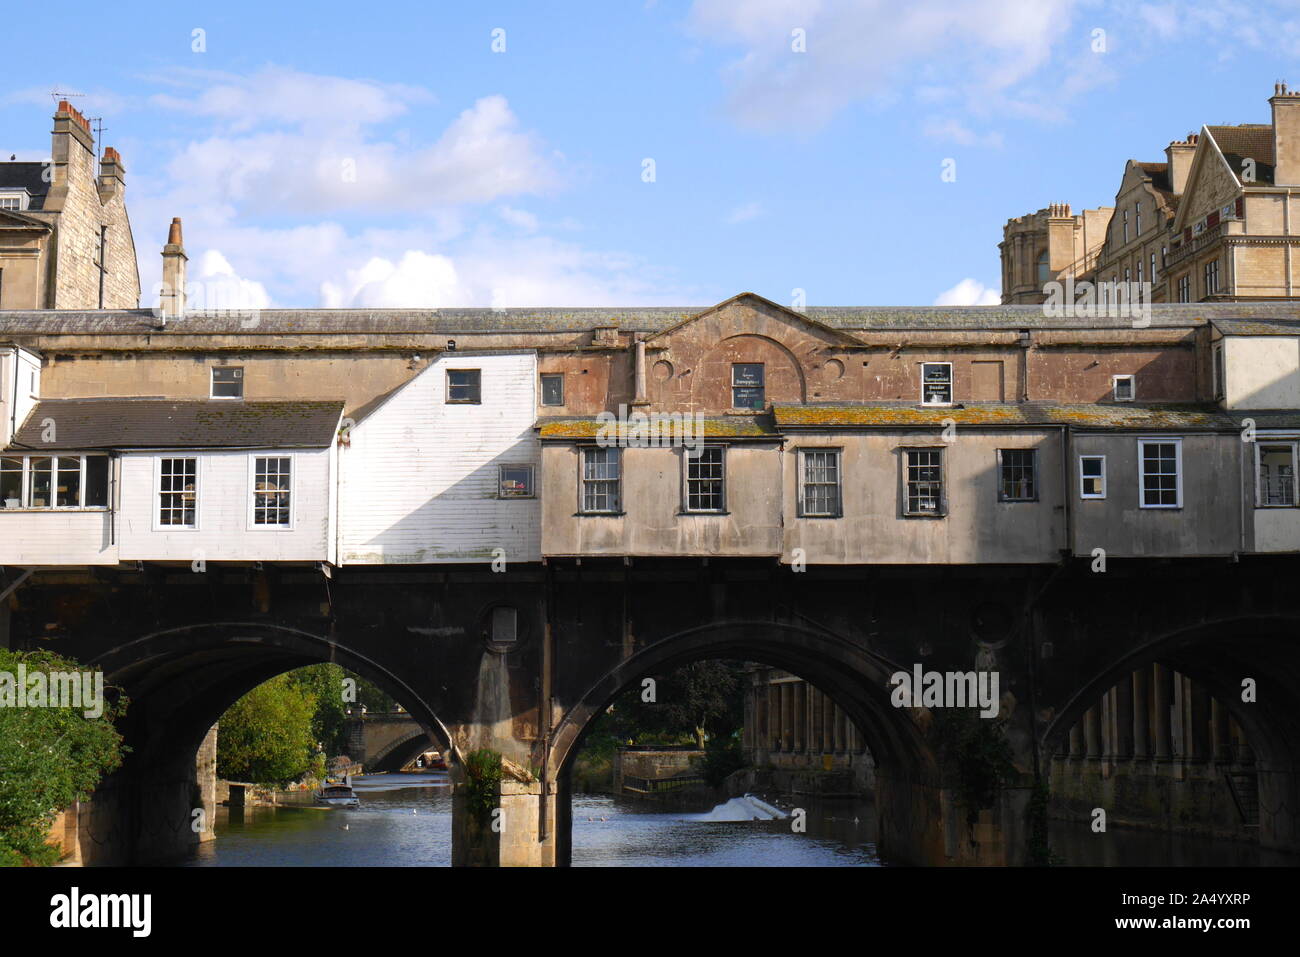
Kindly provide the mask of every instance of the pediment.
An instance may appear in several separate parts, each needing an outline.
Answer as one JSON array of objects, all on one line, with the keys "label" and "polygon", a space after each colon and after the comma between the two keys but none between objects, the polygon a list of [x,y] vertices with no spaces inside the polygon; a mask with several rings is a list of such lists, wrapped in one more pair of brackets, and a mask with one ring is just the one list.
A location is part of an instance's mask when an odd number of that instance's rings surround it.
[{"label": "pediment", "polygon": [[739,335],[759,335],[781,342],[792,340],[812,340],[826,346],[856,347],[862,345],[860,340],[848,333],[753,293],[746,291],[647,337],[646,342],[649,348],[668,348],[673,341],[682,339],[719,341]]}]

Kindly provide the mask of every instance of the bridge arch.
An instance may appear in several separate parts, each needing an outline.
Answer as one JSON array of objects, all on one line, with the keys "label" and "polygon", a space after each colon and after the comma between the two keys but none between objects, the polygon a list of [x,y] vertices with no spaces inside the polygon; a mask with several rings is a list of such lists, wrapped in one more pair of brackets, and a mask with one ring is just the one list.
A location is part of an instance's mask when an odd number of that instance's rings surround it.
[{"label": "bridge arch", "polygon": [[[927,853],[914,845],[927,834],[927,822],[938,816],[938,764],[921,728],[907,709],[894,708],[889,699],[888,677],[901,667],[829,631],[781,622],[738,620],[712,623],[673,634],[648,645],[603,674],[555,726],[547,767],[563,792],[557,810],[557,861],[567,863],[570,855],[569,772],[594,721],[621,694],[647,677],[695,661],[721,658],[756,662],[795,674],[831,698],[859,728],[875,761],[880,844],[910,844],[895,851],[900,859],[925,857]],[[927,793],[918,799],[916,788]]]}]

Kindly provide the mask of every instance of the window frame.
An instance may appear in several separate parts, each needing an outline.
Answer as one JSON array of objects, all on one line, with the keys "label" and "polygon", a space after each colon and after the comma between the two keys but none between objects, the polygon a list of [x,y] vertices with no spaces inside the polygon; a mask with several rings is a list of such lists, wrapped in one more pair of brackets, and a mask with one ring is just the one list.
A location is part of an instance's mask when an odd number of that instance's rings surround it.
[{"label": "window frame", "polygon": [[[154,456],[154,490],[152,522],[153,531],[161,532],[176,531],[199,531],[199,515],[201,472],[200,455],[177,455],[167,454]],[[165,524],[161,522],[162,500],[162,463],[166,460],[194,460],[194,522],[190,524]],[[178,494],[173,491],[165,494]]]},{"label": "window frame", "polygon": [[[901,492],[901,515],[906,518],[938,519],[947,517],[948,511],[946,472],[946,448],[942,446],[908,446],[900,448]],[[909,477],[912,466],[911,456],[918,453],[936,453],[938,457],[939,478],[937,483],[939,487],[937,498],[937,507],[934,511],[922,510],[912,510],[909,506],[910,499],[909,488],[911,481]]]},{"label": "window frame", "polygon": [[[1177,510],[1183,508],[1184,475],[1181,437],[1144,437],[1138,439],[1137,454],[1138,505],[1142,509]],[[1145,478],[1145,446],[1150,445],[1163,445],[1172,444],[1175,450],[1175,504],[1163,503],[1150,504],[1146,501]]]},{"label": "window frame", "polygon": [[[534,464],[528,463],[499,463],[498,467],[497,482],[497,498],[504,501],[535,499],[537,495],[536,488],[536,468]],[[523,494],[506,494],[503,490],[504,473],[505,469],[526,469],[528,473],[527,492]]]},{"label": "window frame", "polygon": [[[839,446],[808,446],[796,448],[796,464],[797,468],[796,485],[796,514],[798,518],[821,519],[835,519],[843,517],[843,495],[844,489],[843,466],[843,448]],[[824,512],[813,512],[809,510],[807,502],[807,458],[809,454],[816,455],[827,454],[833,457],[835,472],[835,506],[833,510]],[[811,484],[817,487],[828,487],[830,483],[819,482]]]},{"label": "window frame", "polygon": [[[112,457],[106,454],[94,452],[25,452],[11,449],[0,453],[0,458],[21,460],[22,465],[18,473],[20,477],[20,504],[15,508],[0,508],[0,512],[9,511],[65,512],[74,511],[109,511],[112,507],[113,490]],[[35,458],[46,458],[50,460],[51,488],[51,501],[57,503],[58,496],[58,476],[60,471],[69,471],[59,467],[59,459],[79,459],[77,503],[72,505],[53,504],[38,506],[32,506],[31,484],[33,472],[30,461]],[[104,505],[86,505],[88,464],[90,458],[106,459],[107,477]]]},{"label": "window frame", "polygon": [[[1097,453],[1079,453],[1078,461],[1079,496],[1081,500],[1106,500],[1108,491],[1107,468],[1106,455]],[[1083,468],[1085,460],[1096,460],[1100,462],[1100,476],[1086,476]],[[1085,491],[1085,479],[1094,478],[1100,478],[1101,488],[1100,493],[1089,493]]]},{"label": "window frame", "polygon": [[[625,514],[623,494],[624,460],[624,449],[618,446],[605,446],[594,444],[578,445],[578,515],[591,516],[620,516]],[[613,479],[605,478],[588,478],[587,473],[588,455],[595,451],[613,453],[617,467],[617,474]],[[612,508],[596,509],[587,507],[587,490],[589,482],[613,482],[615,500]]]},{"label": "window frame", "polygon": [[[1273,509],[1300,508],[1300,477],[1297,473],[1297,464],[1300,460],[1300,441],[1293,437],[1277,438],[1257,434],[1254,444],[1255,502],[1255,509]],[[1291,451],[1292,464],[1291,489],[1291,504],[1274,504],[1264,502],[1261,468],[1263,451],[1263,446],[1288,446]]]},{"label": "window frame", "polygon": [[[482,367],[458,367],[445,369],[445,403],[449,405],[453,404],[460,405],[482,405]],[[453,385],[451,380],[453,373],[474,373],[476,377],[474,398],[452,398]]]},{"label": "window frame", "polygon": [[[271,451],[251,452],[248,456],[247,515],[247,527],[249,531],[264,532],[293,531],[296,527],[296,518],[297,494],[296,485],[298,474],[296,454]],[[258,458],[269,459],[287,459],[289,463],[289,519],[287,524],[260,524],[255,522],[257,504],[257,462]]]},{"label": "window frame", "polygon": [[[1035,446],[1027,448],[997,448],[998,478],[998,502],[1012,504],[1039,502],[1039,461],[1038,450]],[[1006,492],[1006,482],[1004,468],[1021,466],[1010,466],[1004,462],[1004,453],[1028,453],[1031,459],[1030,470],[1030,475],[1032,487],[1032,494],[1027,497],[1007,497]]]},{"label": "window frame", "polygon": [[[754,412],[760,412],[767,407],[766,386],[766,362],[731,362],[731,368],[730,398],[731,404],[730,409]],[[736,380],[737,369],[741,367],[756,367],[759,371],[759,383],[758,387],[737,385]],[[737,400],[737,391],[741,388],[750,390],[757,388],[760,392],[760,402],[756,405],[738,405]]]},{"label": "window frame", "polygon": [[[565,374],[561,372],[540,372],[539,377],[539,404],[544,407],[563,407],[566,401],[565,390]],[[548,379],[557,380],[559,384],[559,402],[546,402],[546,383]]]},{"label": "window frame", "polygon": [[[1136,374],[1117,374],[1112,376],[1112,401],[1119,402],[1131,402],[1136,400]],[[1121,380],[1126,380],[1129,384],[1129,395],[1126,397],[1120,397],[1118,390],[1118,385]]]},{"label": "window frame", "polygon": [[1176,279],[1176,301],[1182,303],[1189,303],[1191,300],[1191,294],[1190,273],[1185,273]]},{"label": "window frame", "polygon": [[[935,407],[950,407],[954,405],[955,399],[955,394],[953,370],[953,363],[949,361],[921,361],[920,366],[920,401],[922,406]],[[927,401],[927,383],[926,370],[927,366],[946,366],[948,371],[946,382],[948,399],[942,402],[933,402]]]},{"label": "window frame", "polygon": [[[239,400],[245,397],[244,385],[245,381],[243,366],[210,366],[210,387],[209,398],[217,400]],[[224,372],[235,372],[234,379],[238,381],[239,395],[217,395],[215,391],[217,385],[216,376],[219,371]]]},{"label": "window frame", "polygon": [[[682,514],[703,515],[727,514],[727,469],[728,447],[725,443],[707,443],[697,447],[700,455],[692,454],[694,450],[683,447],[682,456],[682,481],[680,510]],[[691,507],[691,482],[710,483],[718,483],[718,506],[709,508]],[[719,466],[719,475],[715,478],[692,478],[690,472],[692,464],[699,464],[704,452],[712,450],[720,451]]]}]

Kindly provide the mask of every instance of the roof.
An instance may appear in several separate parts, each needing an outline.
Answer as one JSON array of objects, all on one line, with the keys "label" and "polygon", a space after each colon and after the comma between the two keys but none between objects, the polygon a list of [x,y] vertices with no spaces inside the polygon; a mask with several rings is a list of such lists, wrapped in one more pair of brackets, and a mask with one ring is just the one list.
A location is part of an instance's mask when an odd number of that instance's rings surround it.
[{"label": "roof", "polygon": [[1271,185],[1273,181],[1275,157],[1273,127],[1269,124],[1243,124],[1232,126],[1207,126],[1206,128],[1236,176],[1240,180],[1244,159],[1252,159],[1255,163],[1255,181],[1245,185]]},{"label": "roof", "polygon": [[1159,162],[1135,161],[1135,165],[1139,167],[1149,178],[1153,187],[1162,192],[1171,193],[1172,189],[1168,174],[1168,162]]},{"label": "roof", "polygon": [[43,208],[44,201],[51,185],[45,178],[48,164],[43,162],[0,162],[0,190],[19,188],[25,188],[31,196],[28,209],[39,210]]},{"label": "roof", "polygon": [[[1047,402],[1020,403],[972,403],[949,407],[925,407],[904,403],[878,403],[847,405],[776,406],[773,411],[777,430],[819,430],[829,428],[942,428],[949,420],[959,426],[999,427],[1018,426],[1096,428],[1110,429],[1196,431],[1239,431],[1241,415],[1234,415],[1213,405],[1136,403],[1093,404],[1066,404]],[[1300,424],[1300,410],[1289,417]]]},{"label": "roof", "polygon": [[[652,415],[669,416],[658,420],[657,432],[640,432],[649,441],[655,435],[664,436],[746,439],[780,438],[770,415],[737,415],[691,418],[691,413],[677,413],[675,419],[664,413],[648,413]],[[613,422],[595,417],[544,417],[537,421],[538,436],[544,440],[573,440],[596,439],[613,434],[633,444],[635,439],[627,421]]]},{"label": "roof", "polygon": [[1239,336],[1300,336],[1300,320],[1268,319],[1215,319],[1212,324],[1219,332],[1226,336],[1234,335]]},{"label": "roof", "polygon": [[[322,448],[332,445],[343,409],[343,400],[309,401],[190,400],[114,398],[76,398],[39,400],[15,434],[12,446],[34,450],[164,448]],[[49,443],[41,439],[48,419],[55,428],[55,440]]]},{"label": "roof", "polygon": [[[617,326],[624,332],[654,333],[710,310],[711,306],[657,307],[626,307],[588,308],[336,309],[277,309],[257,311],[255,323],[244,313],[194,314],[170,321],[161,329],[151,310],[0,310],[0,340],[20,336],[148,336],[151,346],[164,348],[169,337],[232,335],[252,345],[261,337],[295,335],[455,335],[459,333],[557,333],[589,331],[599,326]],[[877,331],[1132,328],[1132,319],[1121,317],[1074,318],[1045,316],[1042,305],[996,305],[992,306],[856,306],[808,307],[802,314],[824,325],[838,329]],[[1200,326],[1216,318],[1300,318],[1300,301],[1152,304],[1152,327]]]}]

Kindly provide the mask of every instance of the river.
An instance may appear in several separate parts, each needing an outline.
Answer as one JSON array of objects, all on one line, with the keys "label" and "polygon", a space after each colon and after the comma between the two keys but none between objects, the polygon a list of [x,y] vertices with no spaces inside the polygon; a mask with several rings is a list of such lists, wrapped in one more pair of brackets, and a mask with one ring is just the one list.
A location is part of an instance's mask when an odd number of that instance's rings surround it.
[{"label": "river", "polygon": [[[874,842],[874,819],[870,803],[844,799],[816,800],[766,797],[785,811],[802,804],[806,812],[806,831],[796,834],[789,819],[737,821],[720,820],[728,811],[665,811],[609,795],[575,794],[572,809],[572,862],[574,866],[881,866]],[[218,809],[215,840],[200,847],[191,866],[449,866],[451,859],[451,794],[445,774],[362,776],[353,780],[363,806],[355,809],[282,808]],[[1113,828],[1107,834],[1093,834],[1087,823],[1051,822],[1050,839],[1053,850],[1065,864],[1116,865],[1295,865],[1297,858],[1263,853],[1252,845]]]}]

